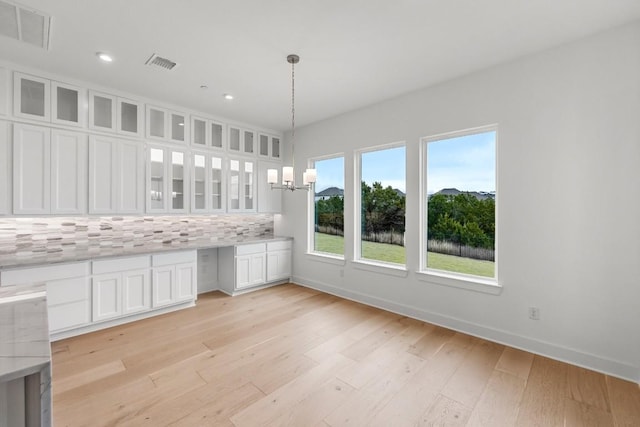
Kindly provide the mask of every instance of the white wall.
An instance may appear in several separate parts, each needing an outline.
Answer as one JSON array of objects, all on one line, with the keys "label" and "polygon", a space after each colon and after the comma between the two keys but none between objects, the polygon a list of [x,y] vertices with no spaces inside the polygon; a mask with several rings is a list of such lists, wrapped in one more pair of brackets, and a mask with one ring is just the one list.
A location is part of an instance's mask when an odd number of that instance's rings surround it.
[{"label": "white wall", "polygon": [[[296,131],[296,165],[304,165],[308,158],[343,151],[346,157],[346,216],[353,217],[353,149],[402,140],[407,143],[407,278],[356,269],[351,262],[353,250],[347,245],[346,265],[325,264],[306,254],[306,195],[301,192],[284,195],[284,215],[276,219],[276,234],[294,235],[294,280],[300,283],[563,360],[628,379],[640,381],[640,193],[640,22],[541,53],[302,128]],[[496,296],[419,281],[414,272],[419,268],[418,155],[420,137],[495,123],[499,125],[498,158],[498,276],[504,291]],[[540,307],[541,321],[528,320],[527,306]],[[353,235],[353,220],[345,230],[347,242]]]}]

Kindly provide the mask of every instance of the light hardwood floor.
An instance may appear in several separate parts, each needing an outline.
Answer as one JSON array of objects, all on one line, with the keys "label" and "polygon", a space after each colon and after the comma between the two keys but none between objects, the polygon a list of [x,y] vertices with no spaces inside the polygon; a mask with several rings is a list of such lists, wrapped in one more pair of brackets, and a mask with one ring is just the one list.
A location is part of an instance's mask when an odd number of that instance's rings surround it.
[{"label": "light hardwood floor", "polygon": [[299,426],[412,426],[435,425],[466,426],[640,426],[640,390],[638,385],[576,367],[294,285],[284,285],[232,298],[217,292],[201,295],[195,308],[185,310],[53,343],[54,422],[56,426]]}]

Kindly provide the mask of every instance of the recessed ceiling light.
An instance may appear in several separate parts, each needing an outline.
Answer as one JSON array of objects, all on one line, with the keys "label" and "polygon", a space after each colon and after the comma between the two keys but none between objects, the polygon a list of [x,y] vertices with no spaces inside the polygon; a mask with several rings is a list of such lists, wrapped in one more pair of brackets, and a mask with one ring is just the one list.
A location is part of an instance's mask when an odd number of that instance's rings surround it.
[{"label": "recessed ceiling light", "polygon": [[113,60],[113,59],[109,54],[101,52],[97,52],[96,54],[100,60],[104,61],[105,62],[112,62]]},{"label": "recessed ceiling light", "polygon": [[234,96],[230,94],[226,93],[223,95],[224,99],[229,100],[233,100],[234,98]]}]

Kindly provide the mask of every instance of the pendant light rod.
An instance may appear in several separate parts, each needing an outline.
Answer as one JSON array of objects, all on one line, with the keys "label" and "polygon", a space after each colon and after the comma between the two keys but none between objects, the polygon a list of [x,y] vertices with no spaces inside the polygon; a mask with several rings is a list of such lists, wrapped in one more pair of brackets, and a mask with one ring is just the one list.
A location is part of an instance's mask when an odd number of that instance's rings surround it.
[{"label": "pendant light rod", "polygon": [[307,169],[303,174],[303,186],[297,186],[295,184],[295,132],[295,64],[299,63],[300,57],[294,53],[287,56],[287,62],[291,64],[291,144],[292,166],[288,167],[286,166],[282,168],[282,185],[278,185],[278,174],[276,169],[268,169],[267,174],[267,181],[270,185],[272,190],[277,189],[294,191],[298,189],[308,191],[313,188],[313,185],[316,181],[316,169]]}]

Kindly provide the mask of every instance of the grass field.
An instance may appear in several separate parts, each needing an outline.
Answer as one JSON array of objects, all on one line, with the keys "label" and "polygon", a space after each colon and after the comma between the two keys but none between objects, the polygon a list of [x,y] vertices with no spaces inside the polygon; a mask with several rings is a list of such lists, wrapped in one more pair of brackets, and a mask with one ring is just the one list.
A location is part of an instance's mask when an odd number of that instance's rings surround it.
[{"label": "grass field", "polygon": [[[494,277],[495,262],[485,261],[436,253],[429,252],[427,256],[427,263],[428,267],[434,269],[486,277]],[[367,242],[363,242],[362,251],[363,258],[395,263],[404,264],[406,259],[405,252],[405,248],[400,246],[381,243]],[[316,251],[340,255],[344,255],[344,238],[341,236],[330,235],[321,233],[315,233],[315,237]]]}]

